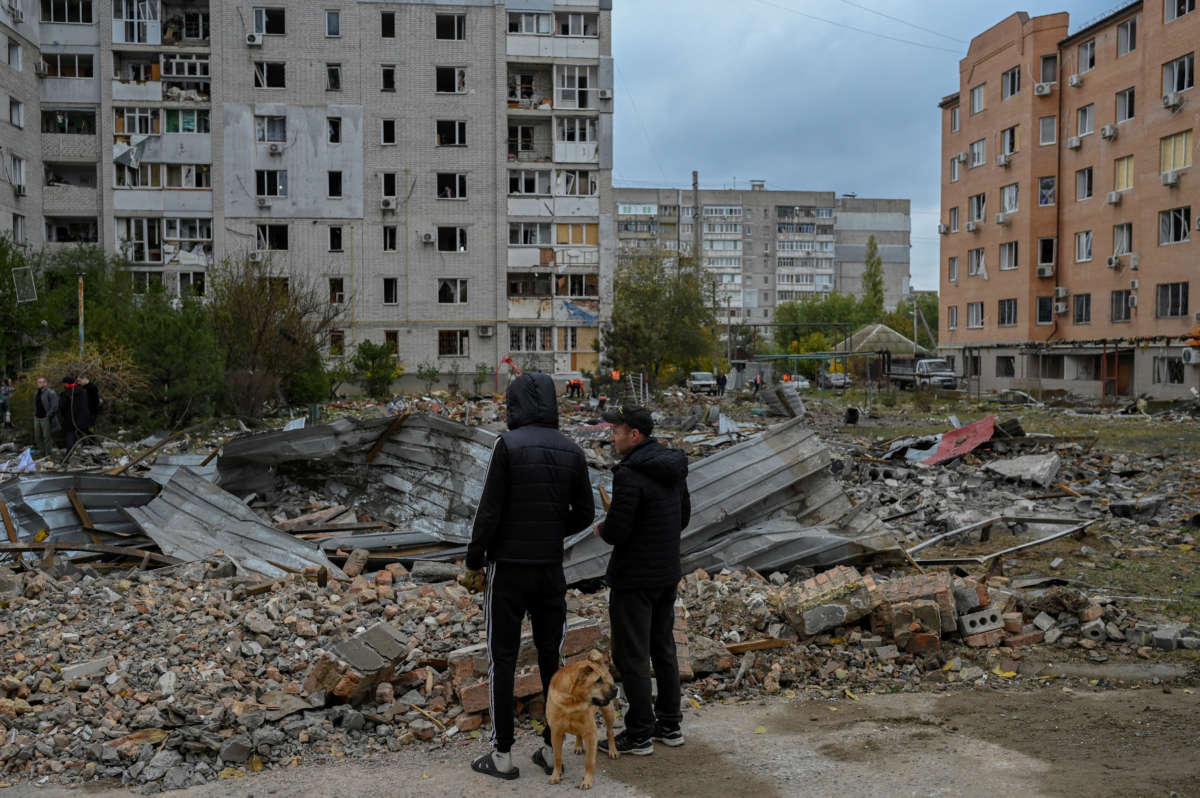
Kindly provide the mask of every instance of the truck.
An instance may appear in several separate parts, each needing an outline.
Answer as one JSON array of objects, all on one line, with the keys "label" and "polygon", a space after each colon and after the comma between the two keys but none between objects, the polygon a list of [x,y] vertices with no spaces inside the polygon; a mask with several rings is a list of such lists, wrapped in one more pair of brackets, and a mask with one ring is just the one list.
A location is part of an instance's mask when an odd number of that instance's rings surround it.
[{"label": "truck", "polygon": [[959,380],[953,369],[946,360],[939,358],[927,358],[913,361],[893,361],[890,368],[885,375],[893,385],[903,388],[922,388],[931,387],[949,389],[958,388]]}]

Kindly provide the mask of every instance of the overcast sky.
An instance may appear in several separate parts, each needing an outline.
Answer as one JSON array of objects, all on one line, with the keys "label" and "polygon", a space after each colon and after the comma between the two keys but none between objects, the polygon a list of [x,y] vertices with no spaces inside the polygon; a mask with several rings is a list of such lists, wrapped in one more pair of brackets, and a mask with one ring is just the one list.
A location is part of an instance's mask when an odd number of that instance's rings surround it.
[{"label": "overcast sky", "polygon": [[958,67],[971,38],[1017,10],[1034,16],[1066,10],[1071,15],[1071,32],[1128,3],[1040,0],[1014,6],[977,0],[613,0],[613,51],[616,64],[615,185],[690,187],[692,170],[699,170],[702,188],[748,188],[749,179],[766,179],[768,188],[826,190],[868,197],[912,199],[912,284],[917,289],[937,289],[940,144],[937,101],[957,89]]}]

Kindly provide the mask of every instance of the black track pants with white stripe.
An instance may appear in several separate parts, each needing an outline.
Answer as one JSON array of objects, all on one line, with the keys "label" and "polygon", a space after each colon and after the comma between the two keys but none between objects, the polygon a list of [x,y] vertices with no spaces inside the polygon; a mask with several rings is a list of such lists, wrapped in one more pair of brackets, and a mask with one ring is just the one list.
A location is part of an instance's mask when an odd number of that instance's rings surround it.
[{"label": "black track pants with white stripe", "polygon": [[[489,566],[486,600],[486,625],[489,662],[490,710],[492,725],[492,743],[495,750],[502,753],[510,751],[514,737],[514,678],[520,642],[522,620],[527,613],[530,617],[544,695],[548,694],[550,680],[562,663],[561,651],[566,624],[565,578],[561,564],[536,564],[494,563]],[[549,745],[548,727],[542,736]]]}]

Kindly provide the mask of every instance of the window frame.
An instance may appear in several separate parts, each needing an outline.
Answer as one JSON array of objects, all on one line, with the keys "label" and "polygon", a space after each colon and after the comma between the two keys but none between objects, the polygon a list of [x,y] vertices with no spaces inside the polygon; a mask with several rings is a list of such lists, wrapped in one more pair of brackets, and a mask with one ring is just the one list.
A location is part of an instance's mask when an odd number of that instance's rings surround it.
[{"label": "window frame", "polygon": [[1083,137],[1095,133],[1095,103],[1090,103],[1077,108],[1077,137]]},{"label": "window frame", "polygon": [[[324,13],[325,25],[325,34],[326,38],[341,38],[341,22],[339,9],[325,9]],[[332,19],[336,23],[331,27],[330,23]]]},{"label": "window frame", "polygon": [[1002,73],[1001,78],[1001,95],[1002,101],[1006,100],[1020,93],[1021,66],[1018,65]]},{"label": "window frame", "polygon": [[1086,166],[1076,171],[1076,202],[1083,202],[1095,196],[1094,185],[1094,168],[1091,166]]},{"label": "window frame", "polygon": [[1077,50],[1077,68],[1078,74],[1085,74],[1093,70],[1096,64],[1096,41],[1094,37],[1079,44]]},{"label": "window frame", "polygon": [[1136,87],[1130,87],[1116,92],[1115,97],[1116,102],[1115,117],[1116,124],[1120,124],[1134,119],[1136,111]]},{"label": "window frame", "polygon": [[[465,305],[469,303],[468,278],[444,277],[436,277],[437,285],[437,305]],[[451,301],[444,301],[443,296],[443,288],[450,288]]]},{"label": "window frame", "polygon": [[1130,323],[1132,318],[1132,310],[1128,299],[1133,295],[1130,289],[1118,289],[1110,292],[1110,322],[1115,323]]},{"label": "window frame", "polygon": [[[470,338],[468,329],[437,329],[438,358],[466,358],[470,356]],[[452,335],[454,340],[453,346],[446,346],[451,340]]]},{"label": "window frame", "polygon": [[982,329],[985,323],[984,310],[984,303],[981,301],[967,303],[967,329]]},{"label": "window frame", "polygon": [[1015,327],[1018,323],[1018,302],[1017,298],[1002,298],[997,301],[997,327]]},{"label": "window frame", "polygon": [[[1162,91],[1164,95],[1171,93],[1179,93],[1193,89],[1195,82],[1195,51],[1163,63]],[[1172,87],[1168,88],[1169,79]]]},{"label": "window frame", "polygon": [[[1117,34],[1116,53],[1118,58],[1136,50],[1137,48],[1137,17],[1133,16],[1117,24]],[[1166,4],[1171,0],[1165,0]]]},{"label": "window frame", "polygon": [[1186,280],[1173,282],[1156,284],[1155,317],[1164,319],[1169,318],[1185,318],[1189,316],[1188,306],[1189,302],[1189,282]]},{"label": "window frame", "polygon": [[[252,28],[253,32],[265,36],[286,36],[286,8],[274,6],[253,6],[251,10]],[[279,30],[271,31],[266,30],[272,24],[267,15],[273,16],[278,13],[278,24]]]},{"label": "window frame", "polygon": [[1072,295],[1072,323],[1075,325],[1091,325],[1091,293],[1079,293]]},{"label": "window frame", "polygon": [[1074,263],[1084,263],[1092,261],[1094,256],[1094,234],[1092,230],[1086,230],[1082,231],[1077,231],[1074,235]]},{"label": "window frame", "polygon": [[[1189,242],[1192,222],[1191,206],[1181,206],[1159,211],[1159,229],[1158,246],[1171,246],[1177,244]],[[1175,238],[1175,234],[1182,231],[1182,237]]]},{"label": "window frame", "polygon": [[[286,61],[262,61],[254,60],[253,65],[253,88],[264,90],[283,90],[287,88],[286,71]],[[279,78],[278,86],[272,83],[274,72],[278,67],[278,74],[274,76]]]},{"label": "window frame", "polygon": [[[1052,207],[1056,204],[1057,192],[1057,180],[1056,176],[1043,176],[1038,178],[1038,207]],[[1047,196],[1047,182],[1048,180],[1049,201],[1044,201]]]},{"label": "window frame", "polygon": [[969,114],[973,116],[986,110],[986,91],[985,93],[986,82],[973,87],[969,91]]}]

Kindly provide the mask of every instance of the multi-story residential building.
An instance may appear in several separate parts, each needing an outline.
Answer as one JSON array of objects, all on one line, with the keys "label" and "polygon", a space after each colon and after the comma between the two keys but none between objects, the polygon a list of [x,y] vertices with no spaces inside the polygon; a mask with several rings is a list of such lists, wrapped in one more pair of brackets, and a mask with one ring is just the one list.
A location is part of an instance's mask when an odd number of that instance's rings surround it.
[{"label": "multi-story residential building", "polygon": [[609,312],[613,242],[611,0],[338,0],[318,7],[295,0],[142,0],[25,2],[25,23],[6,21],[10,44],[24,49],[25,70],[0,69],[0,85],[41,117],[41,142],[4,130],[5,157],[31,148],[27,195],[16,198],[30,244],[89,241],[126,256],[137,288],[204,294],[207,270],[225,257],[267,261],[278,275],[314,287],[342,308],[343,325],[330,335],[330,354],[339,355],[365,339],[390,344],[405,364],[434,363],[444,372],[464,373],[512,354],[518,363],[548,371],[596,367],[598,321]]},{"label": "multi-story residential building", "polygon": [[883,265],[885,304],[892,309],[908,291],[910,225],[909,200],[837,198],[832,191],[768,191],[762,181],[752,181],[750,190],[700,190],[701,228],[694,228],[696,200],[691,190],[644,188],[616,188],[618,242],[623,253],[657,249],[691,256],[698,232],[703,264],[718,282],[717,303],[723,317],[748,322],[771,321],[777,303],[833,292],[860,294],[868,237],[875,235]]},{"label": "multi-story residential building", "polygon": [[1194,0],[1148,0],[1131,4],[1071,34],[1066,12],[1037,17],[1017,12],[973,39],[960,66],[959,91],[942,99],[942,194],[940,277],[940,345],[981,388],[1059,389],[1081,394],[1185,396],[1197,373],[1179,338],[1194,325],[1200,305],[1188,290],[1199,278],[1195,228],[1200,186],[1190,169],[1197,144],[1194,74],[1200,19]]},{"label": "multi-story residential building", "polygon": [[33,6],[28,2],[2,2],[0,6],[0,45],[5,48],[6,55],[0,67],[0,103],[6,103],[7,119],[0,122],[0,181],[8,184],[0,193],[0,229],[18,243],[40,246],[42,240],[41,217],[43,190],[40,174],[42,138],[39,134],[39,95],[38,76],[41,66],[36,17],[27,13]]}]

